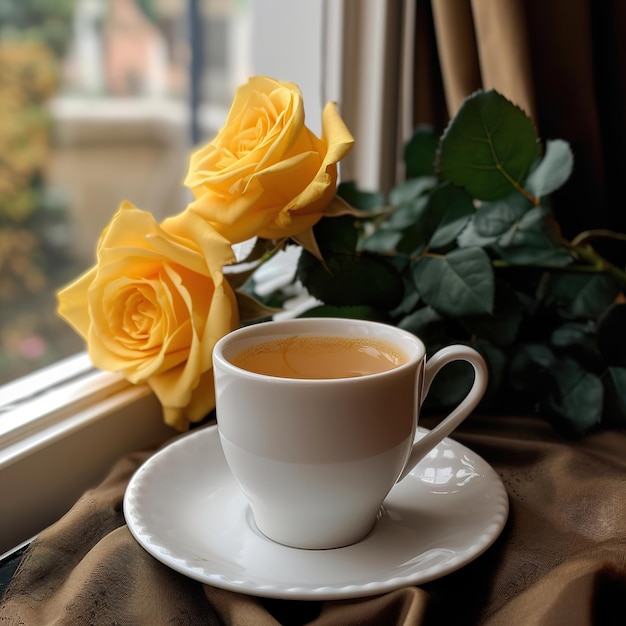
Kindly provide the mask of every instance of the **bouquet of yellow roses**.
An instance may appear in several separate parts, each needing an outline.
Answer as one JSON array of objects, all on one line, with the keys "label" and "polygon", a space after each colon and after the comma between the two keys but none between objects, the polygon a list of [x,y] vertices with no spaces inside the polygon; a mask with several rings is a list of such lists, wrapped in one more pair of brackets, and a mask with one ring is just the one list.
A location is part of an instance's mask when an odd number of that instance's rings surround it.
[{"label": "bouquet of yellow roses", "polygon": [[306,127],[302,94],[295,84],[257,76],[238,89],[224,127],[213,140],[193,154],[185,183],[193,192],[194,200],[180,213],[157,223],[152,215],[124,201],[99,239],[96,265],[59,293],[59,313],[86,341],[89,354],[96,368],[122,373],[131,383],[148,383],[162,404],[165,422],[181,431],[205,416],[214,406],[212,351],[216,341],[241,323],[239,302],[247,296],[224,278],[224,268],[237,262],[232,245],[257,237],[270,241],[276,250],[286,238],[294,238],[316,254],[312,228],[322,216],[336,210],[337,163],[352,147],[353,139],[332,102],[324,106],[321,139]]}]

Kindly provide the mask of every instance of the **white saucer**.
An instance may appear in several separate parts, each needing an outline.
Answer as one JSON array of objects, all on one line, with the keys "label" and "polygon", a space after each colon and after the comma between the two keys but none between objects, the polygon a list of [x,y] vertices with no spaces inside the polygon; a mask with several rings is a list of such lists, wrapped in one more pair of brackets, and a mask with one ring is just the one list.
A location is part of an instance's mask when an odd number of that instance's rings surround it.
[{"label": "white saucer", "polygon": [[458,569],[482,554],[500,534],[508,514],[508,498],[504,487],[495,471],[479,456],[453,440],[446,439],[389,493],[373,532],[357,544],[333,550],[306,550],[290,548],[269,540],[256,529],[245,498],[240,492],[225,462],[216,427],[210,426],[191,432],[149,458],[132,477],[125,494],[124,511],[128,526],[139,543],[157,559],[178,572],[212,586],[264,597],[315,600],[359,597],[377,594],[408,585],[422,584]]}]

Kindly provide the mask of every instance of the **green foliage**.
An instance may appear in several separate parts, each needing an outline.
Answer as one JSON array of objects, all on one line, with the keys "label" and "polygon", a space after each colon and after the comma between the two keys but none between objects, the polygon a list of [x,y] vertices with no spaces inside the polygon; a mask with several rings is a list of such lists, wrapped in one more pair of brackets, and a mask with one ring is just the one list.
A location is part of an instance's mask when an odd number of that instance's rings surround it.
[{"label": "green foliage", "polygon": [[354,306],[363,305],[384,311],[393,308],[399,303],[403,293],[403,285],[401,277],[394,267],[383,257],[366,252],[356,252],[358,233],[351,218],[346,216],[323,221],[317,233],[320,247],[325,263],[321,263],[310,253],[303,251],[300,257],[298,267],[298,275],[311,294],[329,305],[340,306]]},{"label": "green foliage", "polygon": [[63,54],[70,40],[72,25],[72,18],[77,0],[0,0],[0,39],[11,40],[19,39],[43,42],[55,51],[58,56]]},{"label": "green foliage", "polygon": [[512,186],[518,190],[523,185],[530,170],[539,155],[539,145],[532,122],[521,109],[513,105],[494,91],[490,91],[468,98],[443,134],[438,155],[438,168],[445,179],[464,188],[474,197],[480,200],[496,200],[510,192]]},{"label": "green foliage", "polygon": [[493,312],[494,280],[489,258],[482,248],[458,248],[441,257],[425,256],[412,263],[412,267],[414,283],[424,302],[442,314],[457,317],[467,315],[474,315]]},{"label": "green foliage", "polygon": [[[296,277],[324,304],[309,311],[305,315],[342,315],[382,319],[421,335],[432,353],[443,345],[460,342],[472,345],[484,355],[490,367],[490,387],[482,408],[506,413],[538,411],[564,433],[578,435],[603,426],[626,426],[626,304],[621,303],[626,285],[626,273],[601,258],[582,236],[571,242],[563,238],[549,208],[548,195],[566,183],[573,170],[573,155],[566,141],[550,140],[543,150],[531,121],[523,112],[495,91],[477,92],[468,98],[439,140],[431,129],[419,127],[405,149],[408,178],[385,198],[380,194],[359,191],[353,184],[340,185],[338,193],[350,204],[362,210],[358,215],[322,219],[314,229],[324,262],[303,250]],[[441,372],[427,400],[432,409],[443,409],[457,401],[472,373],[450,367]]]},{"label": "green foliage", "polygon": [[56,313],[56,302],[50,296],[50,289],[69,281],[80,270],[68,253],[68,244],[72,231],[64,200],[58,192],[45,185],[45,172],[49,159],[52,125],[47,102],[57,92],[60,76],[59,60],[71,39],[73,11],[76,0],[0,0],[0,154],[0,385],[84,348],[84,341],[75,333],[70,331]]},{"label": "green foliage", "polygon": [[436,151],[439,140],[433,128],[428,126],[419,126],[415,131],[412,137],[406,145],[404,153],[407,177],[414,178],[425,176],[433,176],[435,173],[435,164],[432,156]]}]

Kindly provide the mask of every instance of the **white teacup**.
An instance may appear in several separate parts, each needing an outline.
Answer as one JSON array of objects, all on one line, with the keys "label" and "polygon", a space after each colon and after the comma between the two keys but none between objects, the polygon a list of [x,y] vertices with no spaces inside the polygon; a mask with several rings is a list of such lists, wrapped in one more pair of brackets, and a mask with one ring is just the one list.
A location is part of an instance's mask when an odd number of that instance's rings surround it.
[{"label": "white teacup", "polygon": [[[369,321],[334,318],[311,318],[261,323],[235,330],[218,341],[213,351],[218,429],[227,464],[248,500],[258,529],[271,540],[293,547],[315,549],[337,548],[359,541],[372,530],[383,501],[395,483],[405,477],[425,455],[454,430],[476,407],[488,386],[487,366],[478,352],[464,345],[454,345],[442,349],[426,361],[426,350],[422,341],[411,333],[389,325]],[[400,363],[383,372],[339,378],[290,378],[256,373],[232,364],[243,352],[268,341],[283,340],[297,336],[357,338],[386,343],[403,356]],[[414,443],[420,407],[437,372],[447,363],[458,360],[468,361],[476,371],[473,385],[464,400],[426,436]],[[336,366],[337,356],[329,349],[328,362]]]}]

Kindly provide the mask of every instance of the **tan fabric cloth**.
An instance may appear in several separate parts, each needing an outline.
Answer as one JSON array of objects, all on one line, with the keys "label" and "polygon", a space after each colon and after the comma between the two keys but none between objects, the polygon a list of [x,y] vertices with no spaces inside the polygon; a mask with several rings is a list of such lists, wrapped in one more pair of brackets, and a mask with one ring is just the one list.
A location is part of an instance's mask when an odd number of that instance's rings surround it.
[{"label": "tan fabric cloth", "polygon": [[499,540],[483,555],[459,571],[417,588],[413,586],[371,598],[322,602],[304,602],[262,599],[208,587],[174,572],[151,557],[134,540],[123,522],[122,499],[130,475],[150,454],[138,452],[119,461],[103,483],[85,494],[67,515],[45,531],[29,548],[0,605],[0,625],[18,626],[105,625],[136,626],[225,624],[259,626],[281,625],[344,626],[475,624],[516,626],[557,625],[577,626],[622,624],[626,622],[626,432],[605,432],[591,435],[579,442],[565,441],[546,424],[535,418],[499,417],[472,417],[454,438],[485,458],[499,473],[508,489],[511,507],[510,518]]},{"label": "tan fabric cloth", "polygon": [[534,85],[532,78],[531,57],[528,38],[529,34],[523,0],[443,0],[433,0],[432,7],[448,111],[453,116],[467,96],[477,89],[495,89],[504,94],[536,120]]}]

